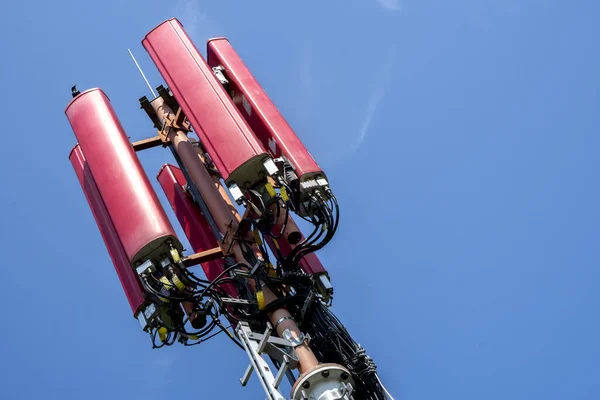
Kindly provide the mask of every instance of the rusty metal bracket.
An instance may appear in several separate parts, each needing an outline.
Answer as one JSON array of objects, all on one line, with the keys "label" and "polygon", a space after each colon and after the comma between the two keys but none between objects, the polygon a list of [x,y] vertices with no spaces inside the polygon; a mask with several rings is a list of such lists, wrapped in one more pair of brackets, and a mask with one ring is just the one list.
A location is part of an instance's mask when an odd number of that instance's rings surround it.
[{"label": "rusty metal bracket", "polygon": [[211,249],[197,253],[191,255],[183,258],[182,261],[185,266],[188,267],[201,264],[202,263],[215,260],[224,257],[223,250],[219,247]]},{"label": "rusty metal bracket", "polygon": [[156,136],[154,137],[140,140],[132,143],[132,145],[135,152],[140,151],[155,147],[161,146],[163,143],[162,137]]},{"label": "rusty metal bracket", "polygon": [[170,113],[166,115],[165,122],[162,129],[164,131],[167,127],[183,131],[187,133],[191,131],[191,126],[181,108],[180,107],[174,115]]},{"label": "rusty metal bracket", "polygon": [[[159,146],[166,147],[171,143],[168,137],[170,129],[180,130],[186,133],[186,134],[191,131],[191,125],[180,107],[177,107],[177,112],[174,114],[168,114],[162,124],[155,111],[147,97],[145,96],[139,99],[141,108],[145,111],[148,116],[157,130],[157,136],[137,141],[132,144],[135,152],[140,151]],[[161,96],[166,96],[166,93],[161,93]]]},{"label": "rusty metal bracket", "polygon": [[191,126],[187,120],[180,107],[174,115],[170,113],[165,116],[164,121],[161,127],[158,131],[158,136],[162,141],[163,147],[167,147],[170,143],[169,134],[172,130],[170,129],[182,131],[186,134],[191,131]]},{"label": "rusty metal bracket", "polygon": [[156,89],[159,95],[171,109],[171,110],[175,110],[179,109],[179,105],[169,89],[162,85],[159,85]]}]

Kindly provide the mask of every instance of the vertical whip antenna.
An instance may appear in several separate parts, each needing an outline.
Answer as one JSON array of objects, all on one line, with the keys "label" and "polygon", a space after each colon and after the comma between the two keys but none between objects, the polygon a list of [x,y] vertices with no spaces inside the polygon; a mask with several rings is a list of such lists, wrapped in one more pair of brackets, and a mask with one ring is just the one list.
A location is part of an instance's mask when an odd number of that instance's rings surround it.
[{"label": "vertical whip antenna", "polygon": [[148,87],[154,98],[158,97],[157,96],[149,82],[146,77],[143,71],[139,65],[130,49],[128,49],[128,51],[131,57],[137,68],[144,80]]}]

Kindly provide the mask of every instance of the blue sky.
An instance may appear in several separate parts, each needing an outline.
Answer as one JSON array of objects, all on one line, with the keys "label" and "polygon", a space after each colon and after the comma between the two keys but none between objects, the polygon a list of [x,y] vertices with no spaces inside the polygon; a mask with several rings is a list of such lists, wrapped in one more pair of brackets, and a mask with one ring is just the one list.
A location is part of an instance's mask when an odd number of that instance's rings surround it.
[{"label": "blue sky", "polygon": [[[133,317],[67,156],[75,140],[64,113],[73,83],[81,89],[99,86],[107,93],[132,140],[154,135],[136,99],[148,93],[126,51],[131,47],[154,86],[163,83],[140,43],[145,33],[168,17],[178,16],[200,49],[208,37],[227,36],[326,172],[341,204],[342,218],[336,238],[319,253],[336,287],[334,311],[375,360],[387,388],[399,399],[596,399],[600,397],[599,249],[600,92],[597,18],[600,8],[597,1],[507,0],[397,0],[294,2],[116,1],[25,1],[4,3],[0,39],[5,143],[0,148],[4,167],[0,198],[4,319],[0,331],[0,384],[3,399],[141,399],[172,394],[189,399],[259,399],[265,397],[255,377],[245,389],[237,383],[247,364],[247,356],[221,337],[197,347],[154,350]],[[165,199],[154,178],[163,162],[173,162],[167,151],[155,148],[140,155],[161,199]]]}]

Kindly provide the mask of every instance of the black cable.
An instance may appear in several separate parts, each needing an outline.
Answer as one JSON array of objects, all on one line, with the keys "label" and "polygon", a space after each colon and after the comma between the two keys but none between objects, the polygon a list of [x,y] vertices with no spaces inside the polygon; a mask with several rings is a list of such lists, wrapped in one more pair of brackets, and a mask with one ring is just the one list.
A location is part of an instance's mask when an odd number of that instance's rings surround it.
[{"label": "black cable", "polygon": [[156,344],[156,334],[157,336],[158,329],[154,329],[151,335],[152,343],[152,348],[155,349],[161,348],[165,346],[167,344],[164,342],[162,342],[162,344],[158,346]]},{"label": "black cable", "polygon": [[337,317],[320,301],[316,301],[307,314],[302,326],[303,331],[311,336],[310,346],[320,362],[341,364],[351,372],[356,384],[355,400],[386,400],[387,397],[376,376],[376,365],[361,346],[357,344]]},{"label": "black cable", "polygon": [[314,199],[321,211],[321,215],[326,219],[325,224],[327,232],[321,242],[315,244],[317,240],[321,237],[322,231],[320,233],[316,238],[308,243],[304,243],[299,250],[297,246],[285,261],[289,269],[297,269],[300,261],[303,257],[324,247],[333,237],[338,227],[339,221],[339,208],[336,197],[330,192],[330,205],[318,194],[318,199]]},{"label": "black cable", "polygon": [[184,346],[194,346],[202,343],[214,337],[223,332],[224,332],[222,328],[220,328],[217,332],[207,337],[199,339],[197,342],[191,343],[187,343],[189,342],[184,343]]},{"label": "black cable", "polygon": [[[267,231],[270,237],[274,239],[278,239],[282,237],[284,233],[288,223],[289,217],[289,211],[290,211],[288,207],[285,207],[286,212],[285,213],[284,221],[281,228],[280,233],[276,235],[272,233],[272,228]],[[279,200],[276,201],[277,207],[277,216],[275,217],[275,221],[279,220],[281,206]]]},{"label": "black cable", "polygon": [[239,348],[245,351],[245,349],[241,343],[233,336],[233,334],[226,329],[218,319],[215,319],[216,323]]},{"label": "black cable", "polygon": [[209,290],[210,289],[218,283],[219,279],[223,277],[225,274],[238,267],[245,267],[247,266],[241,263],[237,263],[230,266],[225,269],[208,285],[201,292],[200,291],[198,296],[194,296],[197,297],[204,297],[204,293],[205,295]]}]

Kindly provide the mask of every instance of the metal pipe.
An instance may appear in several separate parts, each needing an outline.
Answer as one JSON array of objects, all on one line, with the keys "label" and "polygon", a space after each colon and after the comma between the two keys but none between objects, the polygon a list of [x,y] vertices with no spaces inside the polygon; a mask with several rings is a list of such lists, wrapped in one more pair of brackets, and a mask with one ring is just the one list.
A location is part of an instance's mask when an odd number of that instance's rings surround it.
[{"label": "metal pipe", "polygon": [[[175,151],[181,160],[191,180],[195,185],[199,192],[216,224],[217,228],[226,239],[226,243],[232,243],[238,227],[238,222],[233,216],[226,204],[222,200],[220,193],[215,187],[210,175],[197,156],[197,152],[184,131],[176,129],[170,129],[168,133],[168,137]],[[160,96],[151,102],[152,106],[156,112],[159,119],[164,122],[168,115],[173,115],[173,112]],[[234,256],[238,261],[244,259],[240,246],[230,245],[225,246],[230,248]]]},{"label": "metal pipe", "polygon": [[[289,329],[294,338],[301,338],[301,332],[295,322],[291,318],[291,314],[285,309],[279,309],[270,314],[270,319],[273,326],[277,326],[277,333],[281,338],[285,329]],[[299,359],[304,361],[299,364],[300,373],[304,373],[318,365],[318,362],[311,349],[305,344],[296,348]],[[237,210],[220,181],[218,174],[211,172],[211,176],[216,187],[223,199],[228,205],[235,218],[240,221],[240,216]],[[289,242],[289,235],[299,234],[299,229],[290,215],[283,236]],[[262,290],[265,298],[266,305],[277,298],[267,287],[263,287]],[[206,159],[200,146],[196,146],[198,155],[203,164],[206,165]],[[281,229],[285,216],[282,212],[276,224],[277,229]],[[278,322],[281,318],[285,319],[278,324]]]},{"label": "metal pipe", "polygon": [[[220,175],[217,171],[209,169],[204,150],[199,142],[197,142],[193,139],[190,140],[196,148],[197,153],[199,158],[206,168],[210,175],[214,183],[222,198],[227,204],[233,216],[239,223],[244,217],[240,215],[236,207],[228,194],[227,190],[222,184]],[[251,229],[247,229],[246,232],[237,232],[243,236],[245,240],[251,242],[255,239]]]},{"label": "metal pipe", "polygon": [[[240,245],[233,241],[240,221],[234,216],[221,192],[220,192],[185,132],[177,129],[169,129],[168,137],[186,169],[192,181],[198,189],[218,227],[229,242],[231,250],[236,261],[247,264]],[[278,309],[268,314],[273,326],[277,326],[277,332],[281,338],[284,331],[288,330],[293,338],[301,338],[301,332],[291,315],[286,309]],[[301,373],[310,370],[318,365],[318,361],[305,341],[295,348],[299,361],[299,369]],[[168,116],[174,114],[162,98],[157,97],[151,103],[159,119],[164,122]],[[266,305],[277,299],[277,298],[269,288],[262,287]],[[257,256],[262,259],[259,252]]]},{"label": "metal pipe", "polygon": [[[199,207],[202,213],[205,217],[210,228],[213,233],[214,237],[219,241],[223,240],[223,235],[218,227],[217,227],[213,218],[197,187],[194,185],[189,185],[191,197],[196,203]],[[174,147],[172,143],[168,145],[187,182],[189,183],[192,180],[186,168]]]},{"label": "metal pipe", "polygon": [[[225,188],[221,183],[220,177],[218,173],[209,170],[209,174],[210,174],[215,186],[221,195],[223,199],[227,204],[231,212],[235,218],[239,221],[242,219],[238,211],[233,202],[229,196]],[[208,164],[205,156],[204,151],[201,147],[199,142],[197,142],[196,149],[199,157],[205,166]]]},{"label": "metal pipe", "polygon": [[[270,313],[269,317],[279,336],[284,338],[284,332],[288,329],[293,339],[299,339],[303,336],[296,322],[287,309],[281,308]],[[304,339],[302,343],[295,348],[299,361],[298,368],[301,374],[310,370],[318,366],[318,360]],[[267,287],[263,287],[262,289],[266,305],[277,299],[277,297]]]},{"label": "metal pipe", "polygon": [[[281,232],[281,238],[286,241],[291,245],[295,245],[299,243],[302,238],[302,234],[290,215],[288,214],[286,222],[286,213],[291,212],[284,206],[280,205],[280,213],[271,230],[275,235],[279,235]],[[276,204],[272,204],[269,209],[273,212],[276,212],[277,206]]]}]

